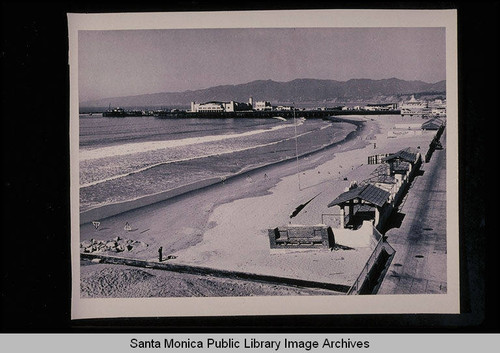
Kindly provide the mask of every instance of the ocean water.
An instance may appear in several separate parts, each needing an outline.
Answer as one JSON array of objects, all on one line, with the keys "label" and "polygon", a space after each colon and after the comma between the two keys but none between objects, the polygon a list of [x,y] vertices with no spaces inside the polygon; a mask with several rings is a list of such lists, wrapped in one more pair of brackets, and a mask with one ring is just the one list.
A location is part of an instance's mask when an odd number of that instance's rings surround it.
[{"label": "ocean water", "polygon": [[344,139],[348,133],[354,130],[355,126],[347,123],[318,119],[300,119],[284,121],[277,119],[160,119],[152,117],[104,118],[99,115],[81,115],[79,120],[80,128],[80,138],[79,162],[80,170],[80,211],[154,194],[215,177],[225,178],[240,172],[294,157],[296,156],[296,140],[299,155],[316,150]]}]

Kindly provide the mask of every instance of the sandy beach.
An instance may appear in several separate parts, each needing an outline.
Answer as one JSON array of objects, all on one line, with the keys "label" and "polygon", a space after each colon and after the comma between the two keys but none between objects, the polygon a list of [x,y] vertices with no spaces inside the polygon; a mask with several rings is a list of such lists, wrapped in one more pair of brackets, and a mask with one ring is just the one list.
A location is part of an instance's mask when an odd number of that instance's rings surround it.
[{"label": "sandy beach", "polygon": [[[360,272],[372,250],[371,242],[346,250],[321,250],[270,252],[267,229],[290,224],[314,225],[322,223],[322,214],[338,213],[338,209],[326,207],[353,181],[361,181],[369,177],[377,166],[367,164],[367,156],[394,152],[407,147],[419,148],[424,155],[435,132],[430,131],[394,129],[395,124],[409,123],[398,115],[353,116],[347,119],[362,121],[363,124],[351,138],[337,145],[295,161],[289,161],[251,171],[221,183],[197,190],[151,205],[119,214],[102,220],[97,230],[91,223],[81,224],[80,231],[81,242],[94,240],[107,241],[118,240],[130,244],[129,250],[114,255],[133,258],[153,260],[158,257],[158,247],[162,247],[164,256],[174,263],[303,279],[346,285],[351,285]],[[121,290],[96,289],[96,279],[105,271],[115,271],[116,265],[94,264],[82,267],[81,296],[93,295],[121,297],[154,296],[214,296],[251,295],[252,290],[244,290],[241,284],[228,285],[233,289],[214,291],[212,279],[161,275],[158,270],[144,269],[133,282],[117,276]],[[285,288],[271,288],[263,284],[254,292],[260,295],[287,295],[316,294],[310,291]],[[172,292],[150,289],[149,280],[154,275],[159,287],[177,285],[185,278],[196,290]],[[314,198],[297,216],[291,219],[290,215],[298,206]],[[218,286],[225,280],[217,279]],[[123,228],[128,222],[129,230]]]},{"label": "sandy beach", "polygon": [[87,262],[81,267],[82,285],[82,298],[101,298],[105,297],[128,298],[169,297],[203,297],[226,296],[269,296],[292,295],[333,295],[330,290],[311,288],[301,288],[283,285],[273,285],[250,281],[240,281],[232,279],[223,279],[214,277],[200,276],[159,270],[141,269],[119,265],[94,264]]}]

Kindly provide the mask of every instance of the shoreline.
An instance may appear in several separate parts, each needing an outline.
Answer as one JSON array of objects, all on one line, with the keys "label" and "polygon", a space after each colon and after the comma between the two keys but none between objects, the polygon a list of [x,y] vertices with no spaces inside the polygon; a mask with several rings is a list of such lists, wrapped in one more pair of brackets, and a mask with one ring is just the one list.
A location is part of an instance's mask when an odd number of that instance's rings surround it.
[{"label": "shoreline", "polygon": [[[294,156],[289,158],[265,164],[247,167],[236,173],[223,177],[214,177],[194,182],[154,194],[144,196],[134,199],[99,206],[83,211],[79,213],[79,222],[80,226],[93,221],[101,220],[158,203],[183,195],[195,192],[221,183],[228,182],[234,179],[243,177],[250,173],[257,172],[269,167],[278,166],[285,163],[293,162],[298,157]],[[321,147],[315,150],[299,154],[298,158],[306,158],[348,142],[357,137],[362,132],[365,125],[365,121],[342,118],[336,116],[332,116],[327,120],[346,123],[356,126],[355,130],[348,133],[343,139]]]},{"label": "shoreline", "polygon": [[[316,251],[270,254],[267,229],[291,223],[290,212],[314,196],[319,195],[292,220],[298,224],[319,224],[322,214],[335,212],[325,206],[355,180],[364,180],[376,166],[366,164],[367,156],[371,154],[394,152],[407,146],[424,147],[433,136],[431,132],[389,139],[388,133],[402,117],[381,116],[377,119],[358,117],[356,133],[352,133],[350,139],[318,153],[313,153],[301,160],[301,171],[297,173],[296,164],[289,162],[245,172],[245,178],[235,177],[224,182],[152,205],[114,216],[102,222],[100,231],[93,228],[92,223],[80,226],[81,240],[93,238],[104,240],[116,237],[144,242],[150,246],[120,253],[122,257],[152,261],[158,256],[157,249],[162,246],[169,263],[204,267],[220,270],[241,271],[265,275],[290,277],[339,285],[352,285],[373,250],[364,244],[353,250],[320,252]],[[122,228],[127,221],[134,229],[128,232]],[[201,278],[194,283],[202,287],[206,284]],[[297,174],[303,182],[302,187],[297,187]],[[94,265],[97,272],[101,265]],[[162,283],[169,285],[165,278]],[[265,170],[267,177],[263,176]]]},{"label": "shoreline", "polygon": [[[217,207],[241,199],[264,196],[270,194],[272,189],[287,176],[291,176],[297,173],[296,164],[289,160],[244,172],[246,173],[222,182],[217,182],[208,187],[183,193],[171,198],[142,207],[120,212],[113,216],[101,220],[101,224],[98,231],[90,222],[80,224],[80,242],[92,239],[111,239],[117,236],[144,242],[154,247],[158,242],[163,243],[164,253],[167,254],[191,247],[201,242],[206,232],[217,226],[216,222],[210,222],[209,219]],[[352,133],[349,140],[338,144],[330,149],[325,149],[301,160],[303,170],[310,169],[335,158],[336,154],[365,146],[366,142],[357,139]],[[358,126],[357,131],[364,133],[369,137],[373,133],[373,129],[378,130],[377,123],[365,124],[365,118],[360,117],[355,122]],[[156,256],[155,249],[147,248],[128,253],[127,256],[137,256],[141,258],[150,258]],[[125,231],[123,227],[128,222],[135,230],[130,232]],[[262,175],[266,171],[270,178],[263,179]],[[233,188],[235,192],[226,192],[227,188]],[[165,234],[165,225],[168,225],[169,232]],[[188,224],[184,221],[184,217],[190,218]],[[162,239],[171,239],[167,245]]]}]

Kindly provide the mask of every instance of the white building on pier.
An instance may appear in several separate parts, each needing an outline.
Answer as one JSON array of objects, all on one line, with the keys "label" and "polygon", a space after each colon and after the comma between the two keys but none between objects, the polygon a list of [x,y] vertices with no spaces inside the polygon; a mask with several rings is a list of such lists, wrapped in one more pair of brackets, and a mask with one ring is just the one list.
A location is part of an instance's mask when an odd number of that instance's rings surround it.
[{"label": "white building on pier", "polygon": [[248,103],[243,103],[232,101],[227,102],[217,101],[213,101],[202,103],[191,102],[191,112],[211,112],[213,113],[228,112],[245,111],[252,110],[252,98],[250,98]]}]

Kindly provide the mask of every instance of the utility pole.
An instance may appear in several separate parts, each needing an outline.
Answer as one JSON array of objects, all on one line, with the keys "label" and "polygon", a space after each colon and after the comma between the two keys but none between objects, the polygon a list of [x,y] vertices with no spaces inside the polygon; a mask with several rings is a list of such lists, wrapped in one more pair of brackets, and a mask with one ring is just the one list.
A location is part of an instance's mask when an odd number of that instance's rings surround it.
[{"label": "utility pole", "polygon": [[295,105],[293,102],[294,119],[295,137],[296,161],[297,169],[298,183],[299,191],[301,190],[300,177],[299,157],[298,152],[298,143],[297,126],[295,109]]}]

